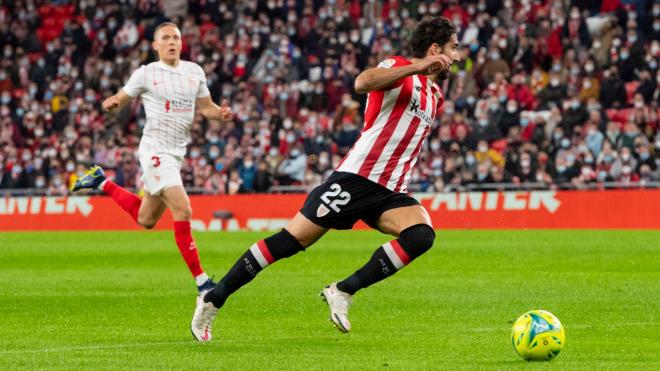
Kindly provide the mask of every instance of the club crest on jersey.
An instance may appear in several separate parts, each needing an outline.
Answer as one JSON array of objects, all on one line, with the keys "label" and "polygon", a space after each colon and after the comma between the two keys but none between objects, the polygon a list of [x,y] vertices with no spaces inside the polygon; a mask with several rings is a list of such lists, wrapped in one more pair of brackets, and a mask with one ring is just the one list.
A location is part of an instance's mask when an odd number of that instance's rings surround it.
[{"label": "club crest on jersey", "polygon": [[171,104],[170,100],[166,100],[165,105],[165,110],[167,114],[169,112],[171,108]]},{"label": "club crest on jersey", "polygon": [[324,204],[320,204],[316,212],[316,216],[320,218],[326,216],[330,211]]}]

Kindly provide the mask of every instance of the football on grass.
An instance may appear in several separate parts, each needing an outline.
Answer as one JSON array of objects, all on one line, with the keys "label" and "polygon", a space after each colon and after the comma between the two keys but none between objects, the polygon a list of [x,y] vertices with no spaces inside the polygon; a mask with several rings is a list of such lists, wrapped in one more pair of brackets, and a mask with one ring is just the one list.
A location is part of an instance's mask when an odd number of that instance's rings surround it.
[{"label": "football on grass", "polygon": [[529,361],[548,361],[554,359],[560,352],[565,342],[565,332],[563,327],[559,320],[551,313],[544,310],[532,310],[520,316],[514,323],[511,335],[511,340],[514,348],[520,357]]}]

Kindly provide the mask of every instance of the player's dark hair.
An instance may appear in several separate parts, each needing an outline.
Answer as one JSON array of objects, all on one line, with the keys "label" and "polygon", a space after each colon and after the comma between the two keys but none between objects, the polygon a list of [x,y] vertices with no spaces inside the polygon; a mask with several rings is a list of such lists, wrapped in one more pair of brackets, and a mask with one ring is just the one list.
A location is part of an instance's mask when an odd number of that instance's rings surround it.
[{"label": "player's dark hair", "polygon": [[178,25],[172,22],[167,21],[160,24],[155,28],[153,36],[155,40],[159,30],[164,27],[169,26],[174,27],[178,29]]},{"label": "player's dark hair", "polygon": [[457,34],[457,29],[451,21],[445,17],[439,16],[441,17],[427,18],[422,20],[417,26],[413,32],[411,42],[411,50],[414,58],[424,58],[428,49],[434,42],[442,46],[448,42],[453,34]]}]

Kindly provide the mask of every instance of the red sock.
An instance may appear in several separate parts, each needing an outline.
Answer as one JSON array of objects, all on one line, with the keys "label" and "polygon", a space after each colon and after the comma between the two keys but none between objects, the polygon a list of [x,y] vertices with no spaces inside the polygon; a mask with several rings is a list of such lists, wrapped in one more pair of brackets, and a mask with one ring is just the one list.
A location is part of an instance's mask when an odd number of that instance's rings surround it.
[{"label": "red sock", "polygon": [[104,185],[103,188],[104,193],[111,196],[116,203],[123,209],[130,214],[133,219],[137,222],[139,209],[141,204],[141,199],[136,195],[128,191],[109,180],[107,180]]},{"label": "red sock", "polygon": [[191,228],[190,221],[174,221],[174,230],[176,242],[182,256],[193,276],[194,277],[204,273],[200,263],[198,251],[191,233]]}]

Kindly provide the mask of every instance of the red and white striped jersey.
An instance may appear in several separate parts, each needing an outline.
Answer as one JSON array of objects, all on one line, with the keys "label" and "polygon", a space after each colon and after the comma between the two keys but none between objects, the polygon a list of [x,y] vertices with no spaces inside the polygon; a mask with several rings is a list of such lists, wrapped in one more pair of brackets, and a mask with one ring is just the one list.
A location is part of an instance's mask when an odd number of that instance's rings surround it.
[{"label": "red and white striped jersey", "polygon": [[[438,85],[423,75],[412,75],[399,80],[391,86],[382,90],[369,92],[365,112],[365,125],[358,139],[336,170],[357,174],[396,192],[406,193],[412,169],[416,162],[423,142],[430,130],[437,112],[445,100]],[[378,68],[395,68],[413,63],[404,57],[396,56],[379,63]]]},{"label": "red and white striped jersey", "polygon": [[132,97],[141,96],[146,113],[146,123],[140,143],[139,152],[149,154],[168,153],[178,157],[183,157],[186,151],[186,147],[190,140],[190,133],[195,111],[196,99],[210,95],[204,71],[198,64],[187,61],[180,61],[176,68],[159,61],[139,67],[131,76],[123,89],[125,93]]}]

